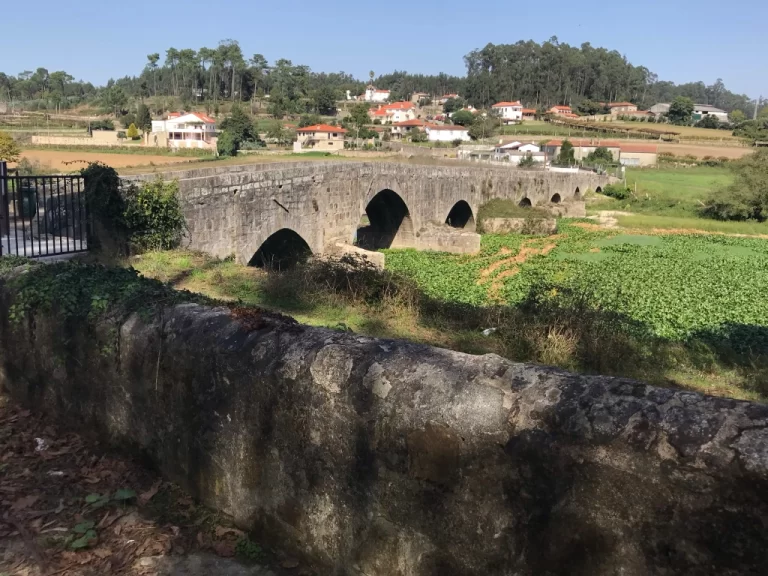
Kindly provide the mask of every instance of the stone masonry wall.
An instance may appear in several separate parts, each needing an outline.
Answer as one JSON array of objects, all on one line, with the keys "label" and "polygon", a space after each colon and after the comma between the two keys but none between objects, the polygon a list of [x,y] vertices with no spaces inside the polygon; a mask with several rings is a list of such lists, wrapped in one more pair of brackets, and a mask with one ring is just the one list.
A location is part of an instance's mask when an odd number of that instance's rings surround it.
[{"label": "stone masonry wall", "polygon": [[[165,179],[178,178],[184,210],[190,230],[190,247],[220,257],[234,254],[238,262],[247,263],[265,240],[272,234],[283,228],[290,228],[303,237],[314,253],[322,253],[338,242],[351,243],[361,217],[371,199],[382,190],[389,189],[400,195],[408,207],[414,231],[420,230],[430,223],[443,224],[453,206],[462,199],[469,204],[474,215],[482,204],[493,198],[507,198],[518,201],[527,196],[535,206],[546,204],[557,193],[565,203],[575,198],[577,188],[581,193],[607,184],[608,178],[590,173],[568,174],[533,172],[491,167],[453,167],[390,163],[338,162],[327,161],[218,167],[160,174]],[[419,247],[418,238],[414,236],[412,247]],[[155,174],[133,179],[155,178]]]},{"label": "stone masonry wall", "polygon": [[644,575],[764,574],[768,561],[768,406],[651,387],[635,381],[571,374],[550,368],[512,363],[494,355],[472,356],[424,346],[302,326],[287,319],[263,313],[234,317],[230,311],[187,304],[168,309],[154,321],[135,315],[122,324],[101,326],[95,333],[50,314],[31,314],[16,324],[9,320],[10,287],[0,284],[0,384],[18,400],[115,445],[141,451],[168,477],[206,503],[232,515],[239,524],[315,563],[320,574],[380,576]]}]

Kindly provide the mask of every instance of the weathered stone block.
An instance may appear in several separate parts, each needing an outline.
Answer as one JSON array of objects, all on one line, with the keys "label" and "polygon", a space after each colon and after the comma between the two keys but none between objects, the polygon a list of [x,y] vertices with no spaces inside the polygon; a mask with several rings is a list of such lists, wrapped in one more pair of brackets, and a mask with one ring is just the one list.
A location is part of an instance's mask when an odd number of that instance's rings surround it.
[{"label": "weathered stone block", "polygon": [[317,563],[319,573],[413,576],[460,575],[533,575],[762,574],[767,563],[768,469],[766,465],[768,406],[654,387],[624,379],[575,375],[546,367],[516,364],[493,355],[474,356],[407,343],[303,326],[266,312],[243,323],[228,310],[186,304],[164,310],[161,318],[130,317],[126,322],[93,330],[35,310],[18,322],[8,318],[13,287],[0,281],[0,385],[25,405],[57,417],[77,430],[143,453],[170,479],[275,544]]},{"label": "weathered stone block", "polygon": [[534,234],[549,235],[557,233],[557,220],[553,218],[489,218],[482,221],[482,226],[485,233],[507,234],[511,233],[524,234]]}]

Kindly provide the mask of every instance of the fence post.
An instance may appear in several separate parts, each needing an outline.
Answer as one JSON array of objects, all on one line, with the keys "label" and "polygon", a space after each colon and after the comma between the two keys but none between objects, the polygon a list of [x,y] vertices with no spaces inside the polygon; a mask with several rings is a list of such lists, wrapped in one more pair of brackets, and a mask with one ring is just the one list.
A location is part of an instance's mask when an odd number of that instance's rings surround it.
[{"label": "fence post", "polygon": [[8,210],[7,181],[8,172],[7,167],[7,161],[0,161],[0,257],[3,253],[2,244],[2,237],[8,230],[8,236],[9,234],[8,224],[9,218]]}]

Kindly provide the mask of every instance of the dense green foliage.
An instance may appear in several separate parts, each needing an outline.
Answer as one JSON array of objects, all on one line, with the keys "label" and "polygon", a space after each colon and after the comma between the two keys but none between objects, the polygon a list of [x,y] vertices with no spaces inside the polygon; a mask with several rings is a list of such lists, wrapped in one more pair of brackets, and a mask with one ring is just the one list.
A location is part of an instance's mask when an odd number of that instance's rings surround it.
[{"label": "dense green foliage", "polygon": [[561,147],[555,162],[556,164],[569,166],[575,163],[575,153],[574,148],[571,142],[567,139],[562,142]]},{"label": "dense green foliage", "polygon": [[626,100],[648,107],[659,102],[670,102],[680,95],[698,102],[707,103],[730,111],[738,108],[749,115],[752,109],[750,97],[729,92],[720,79],[708,86],[701,82],[678,85],[667,81],[662,81],[646,67],[633,65],[618,51],[593,47],[589,42],[577,47],[560,42],[554,37],[545,42],[521,41],[514,44],[488,45],[465,56],[467,75],[464,87],[460,92],[472,105],[485,108],[497,101],[520,98],[527,105],[547,108],[552,105],[567,103],[576,107],[584,98],[596,102],[614,102]]},{"label": "dense green foliage", "polygon": [[102,232],[128,242],[135,248],[142,250],[149,249],[170,249],[178,246],[185,231],[186,226],[178,199],[178,182],[167,183],[159,178],[153,181],[124,186],[115,170],[108,166],[98,163],[93,163],[81,171],[85,181],[85,194],[89,213],[105,230]]},{"label": "dense green foliage", "polygon": [[[768,345],[768,301],[763,297],[768,291],[768,253],[765,240],[712,236],[620,236],[607,232],[589,232],[573,226],[565,226],[566,237],[556,241],[557,247],[547,256],[533,255],[522,265],[511,262],[496,269],[490,279],[506,270],[519,267],[518,273],[502,279],[500,294],[506,303],[514,305],[523,301],[537,287],[545,286],[552,299],[562,292],[583,294],[594,307],[622,314],[634,322],[638,328],[664,338],[679,340],[694,338],[727,338],[733,348],[758,350]],[[478,256],[463,256],[407,250],[390,250],[387,254],[387,267],[414,279],[423,290],[432,297],[475,305],[489,304],[489,285],[480,282],[483,270],[492,264],[509,258],[510,253],[499,253],[503,247],[516,254],[524,242],[532,242],[523,236],[483,236],[482,253]],[[542,239],[534,241],[543,246],[552,240]]]},{"label": "dense green foliage", "polygon": [[140,250],[165,250],[178,247],[186,229],[185,223],[178,197],[178,181],[166,182],[159,178],[155,180],[138,185],[129,186],[124,194],[126,206],[124,213],[125,224],[131,233],[131,243]]},{"label": "dense green foliage", "polygon": [[734,181],[727,188],[713,192],[702,211],[703,216],[724,220],[754,220],[762,222],[768,219],[768,149],[762,148],[755,152],[731,163],[729,167],[734,172]]},{"label": "dense green foliage", "polygon": [[0,160],[10,162],[14,162],[20,158],[21,150],[19,146],[10,134],[6,132],[0,131]]},{"label": "dense green foliage", "polygon": [[475,119],[475,115],[471,112],[467,110],[459,110],[451,115],[451,121],[456,125],[464,126],[468,126],[472,124]]},{"label": "dense green foliage", "polygon": [[238,149],[238,144],[233,134],[227,131],[219,132],[217,143],[217,152],[219,156],[226,157],[232,157],[237,155]]},{"label": "dense green foliage", "polygon": [[95,321],[112,319],[119,320],[133,312],[151,314],[161,308],[175,303],[194,301],[205,303],[208,299],[183,291],[176,291],[161,282],[140,277],[136,270],[82,264],[74,262],[45,265],[29,264],[28,272],[15,276],[11,281],[16,288],[10,311],[11,321],[21,321],[23,314],[30,312],[59,314],[66,318]]},{"label": "dense green foliage", "polygon": [[733,136],[737,136],[753,141],[751,142],[759,141],[768,142],[768,118],[764,117],[756,120],[750,120],[739,123],[735,128],[733,132]]},{"label": "dense green foliage", "polygon": [[670,123],[677,125],[688,125],[691,121],[692,116],[694,109],[694,103],[692,99],[680,96],[675,99],[670,106],[667,116]]},{"label": "dense green foliage", "polygon": [[603,146],[599,146],[593,151],[588,154],[585,160],[589,163],[600,164],[614,164],[615,162],[612,154],[607,148]]},{"label": "dense green foliage", "polygon": [[269,112],[279,119],[286,113],[335,114],[336,101],[348,90],[355,95],[361,94],[370,81],[379,88],[390,89],[394,100],[409,99],[414,92],[425,92],[434,96],[457,92],[475,107],[486,108],[499,100],[520,99],[532,107],[547,108],[554,104],[569,103],[582,113],[603,112],[598,102],[629,100],[646,107],[658,102],[669,102],[680,96],[751,116],[753,107],[749,97],[730,92],[719,78],[710,86],[701,81],[679,85],[661,80],[646,67],[634,65],[618,52],[585,43],[578,47],[562,43],[554,37],[541,43],[530,40],[503,45],[489,44],[465,55],[466,78],[442,74],[427,75],[396,71],[373,78],[359,79],[347,73],[314,72],[308,67],[283,58],[270,62],[261,54],[245,55],[236,40],[224,40],[215,47],[202,47],[198,49],[169,47],[164,53],[148,54],[142,71],[109,82],[102,89],[77,80],[64,71],[50,72],[43,67],[14,76],[0,73],[0,94],[22,103],[25,109],[54,109],[67,108],[83,102],[97,103],[106,111],[120,113],[130,106],[129,102],[157,96],[152,112],[161,113],[180,100],[185,109],[204,102],[215,112],[221,100],[265,102],[269,94]]}]

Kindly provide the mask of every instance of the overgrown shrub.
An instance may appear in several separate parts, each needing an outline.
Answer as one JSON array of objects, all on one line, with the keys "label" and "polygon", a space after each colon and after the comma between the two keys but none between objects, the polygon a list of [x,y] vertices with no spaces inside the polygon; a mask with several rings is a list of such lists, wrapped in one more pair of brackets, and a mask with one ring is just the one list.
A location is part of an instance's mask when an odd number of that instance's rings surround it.
[{"label": "overgrown shrub", "polygon": [[225,130],[219,133],[217,141],[217,152],[219,156],[228,157],[233,157],[237,155],[238,147],[238,143],[234,135],[230,132]]},{"label": "overgrown shrub", "polygon": [[85,193],[88,210],[96,222],[99,234],[111,236],[109,239],[119,244],[126,242],[136,249],[169,249],[178,246],[186,230],[186,226],[178,198],[178,182],[165,182],[159,178],[153,181],[123,186],[117,172],[112,168],[100,163],[93,163],[81,171],[85,181]]},{"label": "overgrown shrub", "polygon": [[130,243],[139,250],[166,250],[178,247],[186,229],[185,223],[178,197],[178,181],[166,182],[159,178],[153,181],[144,183],[138,186],[131,185],[125,193],[125,207],[124,216],[125,224],[130,231]]},{"label": "overgrown shrub", "polygon": [[734,174],[734,181],[730,185],[711,194],[701,212],[703,216],[720,220],[755,220],[761,222],[768,219],[768,149],[762,149],[729,164]]},{"label": "overgrown shrub", "polygon": [[625,184],[619,183],[613,183],[605,186],[602,190],[602,194],[614,198],[618,200],[624,200],[630,197],[632,192]]}]

